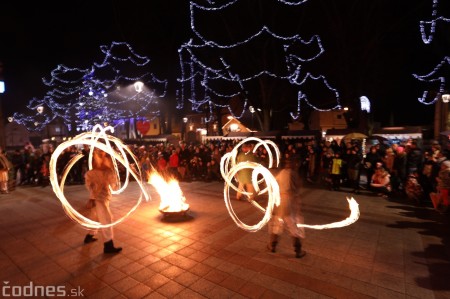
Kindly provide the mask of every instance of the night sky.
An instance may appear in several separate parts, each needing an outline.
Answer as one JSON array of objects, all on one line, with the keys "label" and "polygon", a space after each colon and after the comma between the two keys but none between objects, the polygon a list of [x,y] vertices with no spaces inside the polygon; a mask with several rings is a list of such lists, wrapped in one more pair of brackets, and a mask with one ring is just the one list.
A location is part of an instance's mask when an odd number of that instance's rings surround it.
[{"label": "night sky", "polygon": [[[382,126],[398,125],[428,125],[432,124],[434,107],[421,104],[417,99],[422,93],[421,86],[411,74],[427,74],[450,52],[450,27],[448,23],[437,28],[435,40],[431,45],[425,45],[420,38],[419,21],[431,18],[432,0],[310,0],[301,6],[285,9],[276,0],[253,1],[242,0],[240,11],[226,11],[216,20],[209,18],[199,18],[197,27],[202,28],[216,40],[225,40],[230,36],[243,36],[254,31],[262,24],[268,25],[278,32],[298,34],[307,38],[315,34],[319,35],[326,52],[309,66],[309,71],[325,75],[329,81],[339,92],[343,106],[354,104],[363,94],[372,101],[374,120],[380,122]],[[154,0],[150,1],[83,1],[55,4],[46,4],[35,2],[28,4],[3,4],[0,13],[0,60],[4,65],[4,77],[8,90],[2,97],[5,116],[24,109],[27,102],[33,97],[42,97],[47,89],[42,82],[58,64],[83,68],[103,58],[100,47],[115,41],[128,42],[136,52],[151,59],[152,71],[162,78],[168,78],[172,95],[177,87],[176,79],[179,75],[178,49],[192,37],[190,26],[189,1],[173,0]],[[440,12],[450,12],[450,1],[440,0]],[[233,33],[215,30],[216,27],[227,28]],[[208,1],[196,1],[203,4]],[[227,1],[215,1],[222,4]]]}]

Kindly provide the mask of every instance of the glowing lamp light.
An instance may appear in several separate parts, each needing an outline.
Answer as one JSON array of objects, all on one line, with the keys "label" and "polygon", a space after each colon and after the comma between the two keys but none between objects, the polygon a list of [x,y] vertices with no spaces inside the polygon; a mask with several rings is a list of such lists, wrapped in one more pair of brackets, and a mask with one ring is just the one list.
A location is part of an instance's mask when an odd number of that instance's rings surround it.
[{"label": "glowing lamp light", "polygon": [[136,92],[142,92],[144,84],[140,81],[138,81],[134,83],[134,87]]},{"label": "glowing lamp light", "polygon": [[11,122],[15,121],[14,120],[14,118],[12,117],[8,117],[8,121]]},{"label": "glowing lamp light", "polygon": [[42,114],[44,110],[44,107],[42,106],[38,106],[37,108],[37,112],[40,114]]},{"label": "glowing lamp light", "polygon": [[229,126],[231,131],[234,132],[238,131],[239,127],[238,124],[234,124],[236,123],[232,124]]},{"label": "glowing lamp light", "polygon": [[366,96],[361,96],[360,99],[361,111],[365,111],[369,113],[370,113],[371,110],[371,106],[370,101]]},{"label": "glowing lamp light", "polygon": [[186,117],[184,117],[183,120],[184,123],[187,123],[188,122],[188,118]]},{"label": "glowing lamp light", "polygon": [[450,94],[443,94],[442,96],[442,100],[444,103],[448,103],[450,100]]},{"label": "glowing lamp light", "polygon": [[198,128],[200,129],[196,129],[198,130],[196,131],[200,133],[200,135],[205,136],[207,135],[207,130],[202,128]]}]

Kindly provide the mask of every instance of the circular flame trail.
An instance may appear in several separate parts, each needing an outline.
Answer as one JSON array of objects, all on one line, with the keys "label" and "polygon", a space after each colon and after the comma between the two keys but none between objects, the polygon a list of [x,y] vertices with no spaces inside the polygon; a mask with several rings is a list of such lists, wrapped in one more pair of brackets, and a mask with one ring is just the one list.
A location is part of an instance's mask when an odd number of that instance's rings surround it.
[{"label": "circular flame trail", "polygon": [[[148,201],[149,197],[142,182],[142,178],[140,168],[136,171],[132,169],[128,160],[127,155],[132,157],[134,164],[138,165],[137,161],[134,155],[127,146],[123,144],[121,140],[113,136],[105,134],[107,130],[114,132],[114,128],[109,126],[104,128],[100,125],[95,125],[92,132],[88,132],[78,135],[71,140],[62,143],[56,148],[51,157],[49,166],[50,172],[50,182],[54,192],[62,204],[63,209],[69,218],[87,228],[92,229],[105,228],[113,226],[121,222],[134,212],[142,201],[143,197]],[[64,195],[64,188],[66,177],[73,166],[77,161],[83,157],[83,154],[79,154],[72,158],[66,166],[62,174],[60,183],[58,183],[58,175],[56,171],[56,166],[58,158],[64,150],[74,145],[90,145],[90,150],[88,158],[88,163],[89,169],[92,169],[93,150],[97,148],[109,154],[112,158],[116,174],[119,182],[119,172],[117,166],[117,162],[123,165],[126,171],[125,181],[121,187],[117,190],[111,190],[112,194],[121,194],[126,188],[129,181],[129,175],[131,174],[139,185],[141,192],[137,202],[124,216],[109,224],[102,224],[86,217],[73,208]],[[117,150],[112,147],[112,143]],[[99,142],[99,139],[105,142]]]},{"label": "circular flame trail", "polygon": [[[250,232],[254,232],[259,230],[270,220],[274,206],[279,206],[280,202],[280,195],[279,186],[275,178],[269,170],[269,169],[258,163],[254,162],[244,162],[236,163],[236,159],[240,147],[245,143],[252,141],[257,142],[253,150],[253,154],[257,150],[259,146],[264,146],[268,154],[269,160],[268,168],[272,168],[274,164],[274,160],[269,145],[275,150],[276,158],[276,165],[278,168],[280,156],[279,149],[275,143],[269,140],[264,141],[255,137],[250,137],[243,140],[235,146],[231,152],[225,154],[221,159],[220,168],[221,174],[224,180],[224,196],[225,204],[231,217],[240,228]],[[266,210],[253,200],[249,201],[253,205],[265,215],[257,225],[250,226],[241,221],[235,213],[232,207],[230,199],[230,188],[250,197],[251,193],[240,189],[233,183],[236,173],[243,169],[252,169],[252,183],[257,195],[268,193],[268,201]],[[295,224],[299,228],[307,228],[320,230],[324,229],[337,228],[347,226],[357,221],[360,215],[359,206],[355,199],[347,197],[351,213],[347,218],[341,221],[319,225],[311,225],[300,223]],[[266,188],[260,190],[259,186],[264,180],[266,184]],[[257,179],[262,176],[262,179]]]},{"label": "circular flame trail", "polygon": [[[252,152],[255,153],[259,146],[264,146],[268,154],[269,162],[268,167],[271,168],[274,163],[272,154],[269,145],[273,148],[276,154],[276,165],[279,166],[280,153],[278,148],[275,143],[269,140],[265,141],[255,137],[249,137],[236,145],[231,152],[225,154],[221,159],[220,168],[221,174],[225,181],[224,192],[224,196],[225,204],[231,217],[240,228],[250,232],[255,232],[259,230],[270,220],[274,206],[279,206],[280,202],[280,196],[279,187],[274,177],[269,169],[256,162],[244,162],[236,163],[236,158],[240,148],[245,142],[253,141],[257,142]],[[268,194],[268,201],[266,210],[253,200],[249,202],[265,215],[260,222],[252,226],[247,225],[238,218],[232,207],[230,197],[230,188],[250,197],[251,193],[241,190],[234,184],[233,180],[236,173],[243,169],[252,169],[252,182],[256,195]],[[264,180],[267,186],[261,190],[259,186]],[[259,175],[263,178],[258,180]]]}]

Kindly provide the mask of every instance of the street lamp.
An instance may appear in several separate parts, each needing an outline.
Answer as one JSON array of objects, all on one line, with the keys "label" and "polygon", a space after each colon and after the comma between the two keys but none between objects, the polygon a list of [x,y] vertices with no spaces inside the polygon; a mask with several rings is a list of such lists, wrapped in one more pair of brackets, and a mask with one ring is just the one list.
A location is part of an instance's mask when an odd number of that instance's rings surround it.
[{"label": "street lamp", "polygon": [[182,120],[183,122],[181,130],[182,134],[182,140],[186,141],[186,136],[187,126],[188,118],[187,117],[183,117]]},{"label": "street lamp", "polygon": [[443,94],[442,96],[442,100],[444,103],[448,103],[450,100],[450,94]]},{"label": "street lamp", "polygon": [[249,106],[249,110],[251,114],[252,118],[251,125],[253,131],[254,128],[254,118],[255,108],[253,106]]},{"label": "street lamp", "polygon": [[134,85],[135,91],[139,93],[142,92],[144,84],[140,81],[138,81],[134,83]]}]

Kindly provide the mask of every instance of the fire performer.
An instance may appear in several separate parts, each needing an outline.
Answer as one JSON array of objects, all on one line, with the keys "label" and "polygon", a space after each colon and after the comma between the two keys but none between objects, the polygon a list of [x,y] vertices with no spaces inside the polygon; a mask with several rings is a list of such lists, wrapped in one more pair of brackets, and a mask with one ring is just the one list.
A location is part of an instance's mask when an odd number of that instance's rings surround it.
[{"label": "fire performer", "polygon": [[8,158],[3,152],[2,148],[0,146],[0,193],[5,194],[9,193],[8,187],[9,181],[9,171],[14,168],[11,162]]},{"label": "fire performer", "polygon": [[[239,184],[238,187],[239,190],[250,192],[253,194],[248,197],[249,202],[250,201],[255,199],[255,190],[253,186],[252,179],[252,169],[241,169],[236,175],[237,180]],[[244,143],[241,147],[241,151],[239,153],[236,158],[236,163],[245,162],[258,162],[257,157],[253,154],[252,149],[252,145],[248,143]],[[238,192],[236,196],[236,200],[241,200],[242,194],[241,192]]]},{"label": "fire performer", "polygon": [[291,159],[286,159],[284,162],[283,169],[275,176],[278,183],[280,192],[280,204],[278,207],[274,207],[273,215],[268,224],[270,239],[269,243],[266,247],[272,252],[276,252],[276,247],[279,240],[279,236],[283,231],[285,226],[292,238],[296,258],[300,258],[306,255],[306,253],[302,248],[302,244],[301,239],[305,238],[305,231],[304,227],[298,227],[296,223],[304,223],[301,208],[301,202],[299,193],[300,189],[300,178],[298,172],[294,170],[295,162]]},{"label": "fire performer", "polygon": [[[101,150],[96,149],[94,151],[92,163],[92,169],[86,172],[85,177],[85,185],[89,192],[90,197],[89,202],[91,206],[91,219],[97,218],[101,224],[109,224],[113,222],[113,218],[110,208],[110,201],[112,196],[110,187],[114,190],[118,188],[119,184],[118,178],[114,170],[113,162],[109,154]],[[117,253],[121,251],[122,247],[114,247],[113,240],[113,229],[111,225],[110,227],[101,229],[101,231],[104,243],[104,253]],[[97,240],[95,237],[97,230],[91,230],[86,236],[83,243],[90,243]]]}]

